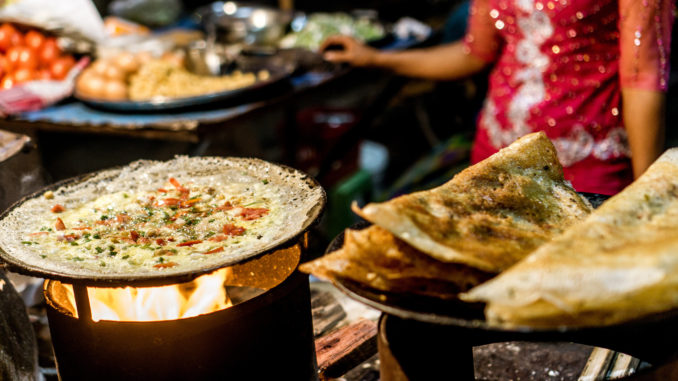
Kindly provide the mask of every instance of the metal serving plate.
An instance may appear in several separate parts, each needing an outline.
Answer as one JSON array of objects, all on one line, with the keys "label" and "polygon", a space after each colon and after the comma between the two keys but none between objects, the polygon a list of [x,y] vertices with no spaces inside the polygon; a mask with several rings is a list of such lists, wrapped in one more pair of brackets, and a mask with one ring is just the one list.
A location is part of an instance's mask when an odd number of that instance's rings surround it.
[{"label": "metal serving plate", "polygon": [[[488,324],[484,317],[484,303],[469,303],[454,299],[447,300],[419,295],[398,293],[391,293],[369,288],[356,282],[345,279],[337,279],[334,283],[339,289],[350,297],[358,301],[388,314],[397,316],[404,319],[416,320],[422,322],[463,327],[476,329],[508,331],[513,332],[532,332],[541,330],[533,327],[505,327]],[[584,197],[596,208],[610,196],[586,193],[579,193]],[[343,244],[345,234],[341,233],[328,246],[326,253],[339,249]],[[351,227],[359,230],[367,227],[371,224],[362,222]],[[678,311],[671,314],[678,318]],[[540,329],[546,331],[553,329]]]},{"label": "metal serving plate", "polygon": [[[649,363],[652,367],[638,372],[643,374],[654,373],[672,365],[664,365],[674,360],[678,350],[674,344],[678,339],[678,309],[653,314],[625,322],[606,326],[539,328],[524,326],[500,326],[488,323],[484,317],[484,303],[468,303],[457,300],[445,300],[422,296],[387,293],[367,288],[355,282],[339,279],[334,282],[337,288],[353,299],[383,312],[386,317],[393,317],[402,335],[409,339],[425,337],[426,345],[419,347],[424,358],[441,348],[449,362],[441,366],[446,369],[457,361],[453,353],[470,354],[472,346],[512,341],[547,342],[570,342],[605,348],[630,355]],[[596,208],[610,196],[581,193]],[[326,252],[334,251],[343,245],[343,233],[333,239]],[[352,228],[360,229],[370,226],[368,222],[361,222]],[[411,346],[413,342],[405,341],[405,346]],[[392,343],[390,351],[395,351]],[[434,365],[427,363],[426,367]]]},{"label": "metal serving plate", "polygon": [[294,71],[294,66],[290,64],[280,65],[266,64],[256,68],[244,68],[243,72],[266,70],[270,73],[270,77],[266,80],[258,81],[251,85],[236,89],[212,93],[196,96],[176,98],[159,97],[145,101],[112,101],[90,98],[77,93],[77,90],[74,94],[75,98],[92,107],[102,109],[119,112],[150,112],[182,109],[199,106],[203,106],[219,102],[233,101],[252,93],[261,91],[267,89],[288,79]]}]

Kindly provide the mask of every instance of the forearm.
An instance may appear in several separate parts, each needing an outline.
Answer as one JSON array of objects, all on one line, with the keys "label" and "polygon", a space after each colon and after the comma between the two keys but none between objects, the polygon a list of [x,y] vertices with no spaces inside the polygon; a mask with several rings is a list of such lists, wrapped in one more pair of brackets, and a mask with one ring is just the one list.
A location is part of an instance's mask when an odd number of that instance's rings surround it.
[{"label": "forearm", "polygon": [[395,52],[381,51],[376,54],[370,66],[374,66],[389,69],[401,75],[436,80],[453,80],[473,74],[483,69],[488,63],[465,52],[463,43],[460,41],[455,43],[428,48]]},{"label": "forearm", "polygon": [[638,177],[654,162],[664,149],[665,129],[665,97],[664,92],[627,88],[622,90],[622,107],[625,126],[632,155],[632,162],[634,177]]}]

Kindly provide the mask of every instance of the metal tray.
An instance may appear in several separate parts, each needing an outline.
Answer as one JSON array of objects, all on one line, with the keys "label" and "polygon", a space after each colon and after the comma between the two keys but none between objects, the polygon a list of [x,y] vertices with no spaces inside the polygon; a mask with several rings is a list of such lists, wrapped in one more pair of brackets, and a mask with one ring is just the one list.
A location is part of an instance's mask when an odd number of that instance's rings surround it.
[{"label": "metal tray", "polygon": [[184,109],[192,107],[210,105],[219,102],[231,102],[236,101],[241,97],[243,101],[251,99],[245,96],[268,89],[289,79],[295,69],[294,65],[288,64],[280,65],[269,63],[254,67],[241,68],[244,72],[256,71],[264,69],[269,71],[270,77],[266,80],[258,81],[251,85],[236,89],[212,93],[196,96],[176,98],[159,97],[145,101],[111,101],[92,98],[87,97],[80,94],[76,91],[73,96],[78,100],[92,107],[105,110],[119,112],[156,112],[172,110]]},{"label": "metal tray", "polygon": [[[341,291],[351,298],[394,317],[412,327],[429,327],[424,329],[434,329],[441,335],[450,334],[450,340],[454,339],[457,345],[480,345],[494,342],[517,341],[536,341],[573,342],[612,349],[641,359],[656,365],[664,363],[678,352],[674,347],[678,337],[678,309],[658,313],[630,321],[608,326],[579,327],[538,328],[532,327],[500,326],[488,323],[484,317],[484,303],[469,303],[458,300],[448,300],[409,294],[390,293],[372,289],[347,279],[336,279],[333,283]],[[589,200],[594,207],[600,206],[609,196],[585,193],[579,193]],[[341,232],[328,246],[326,253],[337,250],[343,245],[344,236]],[[355,229],[362,229],[369,226],[369,222],[363,221],[351,227]]]}]

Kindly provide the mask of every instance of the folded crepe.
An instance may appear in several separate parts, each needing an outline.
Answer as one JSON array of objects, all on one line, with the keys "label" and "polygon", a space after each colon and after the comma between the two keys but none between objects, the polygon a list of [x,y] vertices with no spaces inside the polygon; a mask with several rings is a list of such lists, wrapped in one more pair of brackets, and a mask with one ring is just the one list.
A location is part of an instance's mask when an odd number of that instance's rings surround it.
[{"label": "folded crepe", "polygon": [[678,307],[678,149],[671,149],[665,153],[638,179],[620,193],[608,200],[585,220],[541,247],[522,261],[496,278],[475,288],[460,297],[466,300],[487,302],[486,317],[492,323],[541,327],[607,325]]},{"label": "folded crepe", "polygon": [[382,203],[370,203],[360,210],[354,203],[353,208],[356,213],[371,222],[382,227],[419,250],[442,262],[465,264],[487,272],[498,273],[504,270],[547,241],[590,213],[593,207],[579,195],[563,177],[563,173],[553,145],[543,132],[527,135],[485,160],[461,172],[448,182],[434,189],[405,195]]},{"label": "folded crepe", "polygon": [[378,226],[374,225],[362,230],[346,230],[344,244],[341,249],[300,266],[301,271],[332,281],[339,279],[347,279],[376,290],[397,293],[405,293],[423,295],[446,299],[456,298],[458,294],[490,278],[493,274],[485,273],[462,264],[442,263],[422,253]]}]

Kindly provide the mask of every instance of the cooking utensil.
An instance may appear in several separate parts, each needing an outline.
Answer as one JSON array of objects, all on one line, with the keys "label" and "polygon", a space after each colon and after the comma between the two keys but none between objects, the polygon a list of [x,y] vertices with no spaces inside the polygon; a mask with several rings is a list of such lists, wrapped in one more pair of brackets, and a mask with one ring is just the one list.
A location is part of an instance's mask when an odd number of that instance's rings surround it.
[{"label": "cooking utensil", "polygon": [[[200,106],[207,106],[220,102],[234,102],[240,99],[244,101],[248,99],[245,95],[264,91],[284,82],[291,76],[295,69],[293,63],[276,60],[265,61],[261,60],[255,65],[244,66],[235,64],[237,68],[245,72],[257,72],[261,70],[267,70],[271,76],[265,80],[260,80],[249,86],[236,89],[217,92],[196,96],[176,98],[159,97],[144,101],[111,101],[91,98],[75,92],[74,97],[90,106],[106,110],[120,112],[151,112],[171,110],[177,110]],[[211,71],[211,64],[199,70]],[[218,65],[222,63],[221,59],[217,59]]]},{"label": "cooking utensil", "polygon": [[66,199],[70,192],[83,192],[83,189],[91,189],[93,199],[98,195],[95,190],[104,185],[108,191],[115,186],[131,187],[136,178],[168,178],[172,175],[183,175],[188,177],[195,173],[200,176],[226,174],[233,177],[240,173],[246,173],[256,177],[260,176],[273,186],[280,184],[288,193],[288,197],[296,197],[285,206],[289,216],[301,216],[294,222],[297,227],[276,233],[275,239],[261,247],[255,244],[252,249],[235,256],[223,256],[188,269],[179,269],[175,271],[147,272],[132,274],[123,271],[99,272],[67,266],[59,263],[41,261],[34,252],[8,237],[17,235],[6,230],[0,241],[0,260],[9,264],[11,270],[28,275],[64,281],[68,283],[79,283],[93,285],[106,285],[117,284],[138,286],[143,285],[158,285],[184,282],[217,269],[239,263],[291,245],[295,245],[319,218],[324,210],[326,199],[325,192],[316,181],[300,171],[285,166],[272,164],[258,159],[198,157],[194,158],[179,158],[174,161],[162,163],[156,162],[135,162],[128,166],[101,171],[68,179],[51,185],[17,202],[0,215],[0,225],[5,229],[21,229],[23,212],[29,215],[36,212],[23,204],[43,196],[46,191],[69,187],[62,195]]},{"label": "cooking utensil", "polygon": [[197,22],[208,30],[212,25],[216,27],[217,40],[232,44],[239,43],[250,45],[275,45],[285,33],[293,17],[292,12],[250,3],[229,1],[225,2],[218,1],[197,10],[194,16]]},{"label": "cooking utensil", "polygon": [[[527,341],[573,342],[612,349],[641,359],[655,365],[659,365],[673,358],[676,352],[674,343],[678,338],[678,331],[674,328],[678,323],[678,309],[663,312],[615,325],[595,327],[568,327],[550,328],[514,327],[491,325],[484,318],[482,302],[475,304],[458,301],[448,301],[418,296],[387,293],[369,289],[359,284],[338,278],[334,284],[349,297],[383,312],[381,335],[388,335],[389,356],[398,358],[403,368],[407,367],[407,373],[414,375],[446,374],[452,370],[461,377],[474,374],[470,347],[496,342]],[[610,196],[581,193],[596,208]],[[327,252],[335,251],[343,245],[343,232],[333,240],[328,247]],[[353,226],[358,229],[370,226],[366,221]],[[448,360],[440,362],[433,360],[441,356]],[[430,379],[423,376],[415,379]]]}]

